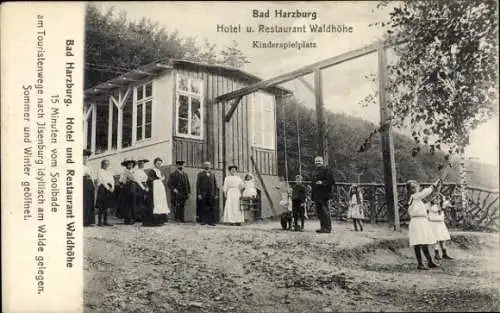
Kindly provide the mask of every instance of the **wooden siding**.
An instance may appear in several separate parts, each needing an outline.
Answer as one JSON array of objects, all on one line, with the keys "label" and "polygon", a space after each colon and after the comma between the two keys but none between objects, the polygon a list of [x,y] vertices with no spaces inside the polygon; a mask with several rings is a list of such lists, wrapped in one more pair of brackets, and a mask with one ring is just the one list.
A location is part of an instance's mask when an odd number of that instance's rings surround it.
[{"label": "wooden siding", "polygon": [[[189,71],[177,68],[174,73],[203,79],[204,95],[203,103],[204,117],[204,140],[188,139],[174,136],[173,145],[173,159],[183,159],[188,167],[201,167],[203,161],[208,160],[212,163],[215,169],[222,169],[223,165],[222,146],[222,119],[223,105],[226,105],[226,113],[233,102],[215,104],[210,102],[217,96],[248,86],[247,83],[213,73],[196,71]],[[226,124],[226,166],[233,164],[239,166],[239,172],[245,172],[251,170],[250,156],[253,155],[260,170],[263,175],[277,175],[277,155],[275,150],[256,149],[252,147],[249,125],[250,104],[247,96],[243,97],[230,122]],[[176,110],[174,91],[173,102]],[[176,115],[174,111],[174,119]]]}]

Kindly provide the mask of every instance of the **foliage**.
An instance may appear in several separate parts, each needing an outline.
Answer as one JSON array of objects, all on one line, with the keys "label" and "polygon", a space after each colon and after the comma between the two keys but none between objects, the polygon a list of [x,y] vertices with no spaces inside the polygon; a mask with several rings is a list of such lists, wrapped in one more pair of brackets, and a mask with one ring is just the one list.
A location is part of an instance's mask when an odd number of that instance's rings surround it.
[{"label": "foliage", "polygon": [[137,22],[129,20],[125,12],[117,13],[113,7],[103,13],[93,4],[88,4],[86,13],[85,44],[85,89],[148,63],[167,58],[180,58],[198,62],[204,62],[210,64],[220,64],[238,68],[249,62],[234,41],[230,46],[220,48],[205,39],[202,45],[198,44],[196,38],[190,37],[183,38],[176,30],[170,32],[149,19],[143,18]]},{"label": "foliage", "polygon": [[[372,136],[371,145],[363,152],[359,152],[359,144],[371,132],[378,127],[374,124],[356,117],[335,113],[325,112],[330,167],[334,169],[335,179],[340,182],[356,182],[360,173],[360,181],[383,183],[384,179],[380,137],[378,132]],[[295,99],[290,99],[277,112],[277,126],[278,136],[277,140],[279,176],[286,177],[285,160],[287,164],[289,180],[294,180],[300,169],[306,180],[311,178],[314,168],[314,157],[317,153],[317,137],[316,114],[314,110],[306,107]],[[394,144],[397,178],[397,182],[404,182],[410,179],[415,179],[422,182],[432,182],[440,176],[438,165],[445,157],[445,153],[440,151],[431,152],[429,147],[422,144],[415,146],[413,139],[394,131]],[[495,184],[497,177],[495,172],[485,165],[476,164],[471,166],[476,170],[471,179],[471,185],[482,186],[488,188],[499,188]],[[458,183],[459,178],[455,163],[449,174],[447,181]],[[419,149],[420,153],[413,155],[415,147]],[[297,117],[299,129],[300,139],[297,135]],[[300,140],[300,164],[299,161],[299,153],[298,140]]]},{"label": "foliage", "polygon": [[[415,143],[429,145],[431,151],[449,149],[448,153],[462,153],[468,144],[471,131],[498,113],[497,94],[497,77],[498,55],[496,42],[497,34],[497,5],[495,1],[460,1],[456,0],[436,1],[380,2],[379,7],[393,5],[389,19],[375,24],[385,29],[387,37],[395,41],[406,41],[401,45],[395,46],[396,62],[388,66],[388,107],[392,109],[394,125],[412,129]],[[364,102],[373,102],[377,97],[371,94]],[[419,153],[416,148],[414,154]]]}]

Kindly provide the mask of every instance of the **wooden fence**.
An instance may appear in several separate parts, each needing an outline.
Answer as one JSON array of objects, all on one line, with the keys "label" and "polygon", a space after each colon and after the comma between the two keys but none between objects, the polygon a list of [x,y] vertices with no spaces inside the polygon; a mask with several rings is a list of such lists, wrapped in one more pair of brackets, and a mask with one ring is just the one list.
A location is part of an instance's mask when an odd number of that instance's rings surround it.
[{"label": "wooden fence", "polygon": [[[459,186],[455,184],[444,184],[440,192],[453,201],[453,207],[445,211],[446,224],[455,227],[469,229],[480,229],[499,230],[499,191],[476,187],[468,186],[467,190],[469,205],[463,209]],[[385,200],[385,190],[383,184],[371,183],[361,183],[359,186],[364,198],[365,210],[365,218],[367,222],[375,223],[380,222],[387,222],[387,206]],[[347,183],[337,183],[334,192],[333,199],[331,203],[330,210],[332,218],[339,219],[345,219],[347,215],[349,196],[348,197],[351,184]],[[407,200],[408,198],[405,184],[398,184],[398,198],[400,219],[401,223],[407,223],[409,220]],[[420,184],[424,188],[430,186],[430,184]]]}]

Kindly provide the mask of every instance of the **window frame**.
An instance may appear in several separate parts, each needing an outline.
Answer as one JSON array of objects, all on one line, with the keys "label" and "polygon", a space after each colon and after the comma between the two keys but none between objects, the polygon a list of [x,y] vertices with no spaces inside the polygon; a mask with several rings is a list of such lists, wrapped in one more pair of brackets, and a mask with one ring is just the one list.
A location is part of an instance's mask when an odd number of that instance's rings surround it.
[{"label": "window frame", "polygon": [[[132,147],[137,143],[145,142],[151,140],[153,136],[153,128],[152,130],[153,120],[154,88],[154,84],[152,80],[151,80],[142,84],[135,86],[133,92],[133,132]],[[146,139],[146,126],[148,123],[146,123],[146,105],[149,101],[151,104],[151,119],[149,125],[151,125],[151,129],[150,136]],[[142,120],[140,125],[137,124],[139,115],[138,108],[142,104],[142,110],[141,114]],[[151,96],[146,96],[147,85],[151,85]],[[137,99],[139,89],[142,89],[142,93],[143,97],[141,99]],[[140,126],[141,132],[141,137],[139,140],[138,134],[138,130]]]},{"label": "window frame", "polygon": [[[192,76],[176,73],[175,80],[175,90],[174,97],[175,101],[174,128],[174,133],[176,137],[197,140],[204,140],[204,94],[204,80],[199,78],[191,77]],[[187,134],[179,132],[179,111],[180,104],[179,100],[181,95],[187,97],[188,101],[188,125]],[[200,104],[200,134],[199,136],[191,134],[192,130],[193,113],[192,110],[192,99],[194,98],[198,99]],[[187,78],[188,89],[187,91],[179,89],[179,83],[181,78]],[[190,90],[193,80],[199,84],[199,93],[195,93]]]}]

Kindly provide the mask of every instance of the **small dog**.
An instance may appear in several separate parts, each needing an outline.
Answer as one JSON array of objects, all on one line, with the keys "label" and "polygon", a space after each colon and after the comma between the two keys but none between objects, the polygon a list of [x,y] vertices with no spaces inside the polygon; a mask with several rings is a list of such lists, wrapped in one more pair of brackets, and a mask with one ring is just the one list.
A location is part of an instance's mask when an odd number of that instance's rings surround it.
[{"label": "small dog", "polygon": [[292,212],[288,211],[287,211],[281,214],[281,222],[282,230],[290,230],[292,229],[293,221],[293,216]]}]

